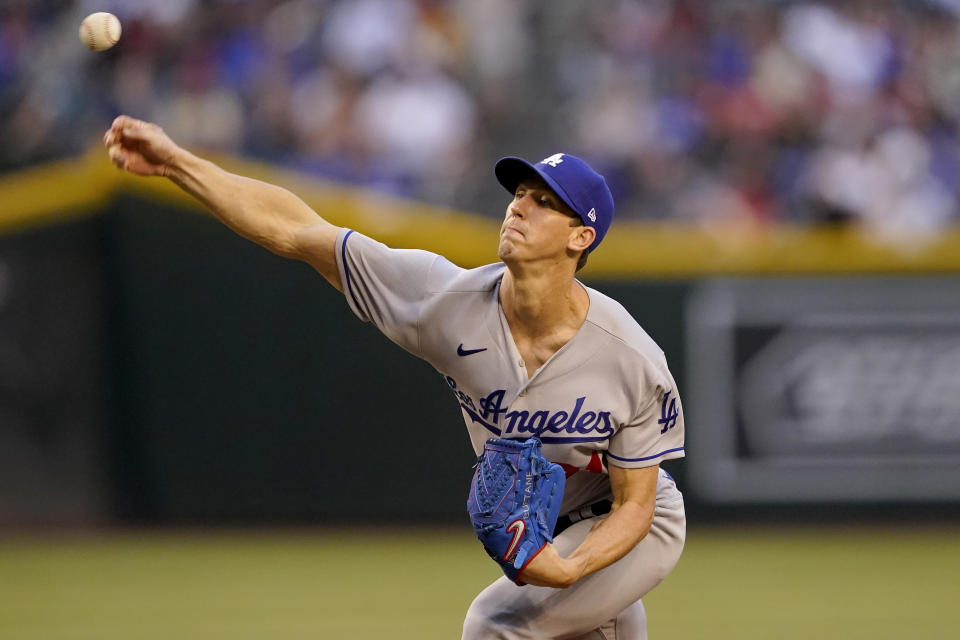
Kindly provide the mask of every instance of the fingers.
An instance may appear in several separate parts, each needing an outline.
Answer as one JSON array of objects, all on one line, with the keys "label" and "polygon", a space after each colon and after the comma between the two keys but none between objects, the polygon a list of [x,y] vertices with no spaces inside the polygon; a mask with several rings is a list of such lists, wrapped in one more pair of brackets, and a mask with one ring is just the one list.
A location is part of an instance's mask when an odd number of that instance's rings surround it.
[{"label": "fingers", "polygon": [[103,137],[104,143],[107,148],[115,144],[122,144],[124,139],[128,138],[134,140],[144,140],[148,139],[150,135],[160,128],[156,125],[124,115],[121,115],[114,119],[110,127],[105,133]]},{"label": "fingers", "polygon": [[114,119],[110,127],[104,134],[103,139],[110,161],[118,168],[140,175],[152,175],[167,176],[170,169],[165,165],[172,157],[176,147],[169,139],[158,125],[122,115]]},{"label": "fingers", "polygon": [[145,122],[125,115],[121,115],[115,118],[111,126],[111,130],[119,132],[125,129],[142,126],[146,124]]},{"label": "fingers", "polygon": [[150,123],[139,121],[135,121],[122,128],[121,132],[124,138],[128,138],[134,140],[147,140],[159,127]]},{"label": "fingers", "polygon": [[124,169],[126,168],[126,154],[118,143],[113,144],[108,146],[108,156],[112,163],[119,168]]},{"label": "fingers", "polygon": [[125,133],[125,129],[131,128],[140,122],[128,116],[122,115],[114,119],[110,127],[105,133],[103,137],[104,144],[108,149],[113,146],[122,143]]},{"label": "fingers", "polygon": [[111,128],[106,131],[103,137],[104,146],[109,148],[120,143],[120,135]]}]

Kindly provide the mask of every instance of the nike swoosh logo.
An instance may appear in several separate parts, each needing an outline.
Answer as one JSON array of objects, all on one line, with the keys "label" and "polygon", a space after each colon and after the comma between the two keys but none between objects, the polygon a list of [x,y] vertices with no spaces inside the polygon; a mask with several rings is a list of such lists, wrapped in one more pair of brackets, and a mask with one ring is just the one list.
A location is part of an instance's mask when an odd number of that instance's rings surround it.
[{"label": "nike swoosh logo", "polygon": [[525,522],[521,519],[517,519],[510,524],[506,529],[507,532],[512,532],[513,534],[511,541],[502,557],[502,561],[509,561],[516,549],[525,531]]},{"label": "nike swoosh logo", "polygon": [[464,349],[462,342],[458,347],[457,354],[462,357],[488,350],[486,348],[472,349],[468,350]]}]

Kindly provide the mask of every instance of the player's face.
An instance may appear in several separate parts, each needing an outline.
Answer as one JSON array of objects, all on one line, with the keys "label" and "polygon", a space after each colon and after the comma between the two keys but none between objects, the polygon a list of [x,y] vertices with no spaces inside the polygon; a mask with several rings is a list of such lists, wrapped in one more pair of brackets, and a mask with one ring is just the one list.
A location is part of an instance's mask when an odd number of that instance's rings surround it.
[{"label": "player's face", "polygon": [[507,206],[505,218],[501,227],[498,254],[502,261],[569,258],[568,243],[576,228],[570,224],[579,218],[556,194],[544,181],[532,178],[523,181],[518,186],[513,199]]}]

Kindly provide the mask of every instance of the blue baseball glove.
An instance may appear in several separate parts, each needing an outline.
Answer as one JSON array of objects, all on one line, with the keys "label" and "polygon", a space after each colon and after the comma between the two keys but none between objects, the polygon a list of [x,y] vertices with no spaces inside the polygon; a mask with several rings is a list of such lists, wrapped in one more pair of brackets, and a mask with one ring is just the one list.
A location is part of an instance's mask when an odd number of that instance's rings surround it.
[{"label": "blue baseball glove", "polygon": [[524,440],[494,438],[486,442],[476,464],[467,502],[467,507],[476,535],[489,555],[500,565],[506,576],[518,584],[524,584],[516,579],[526,566],[553,538],[552,534],[557,520],[565,486],[565,474],[561,466],[548,461],[540,452],[541,442],[537,437]]}]

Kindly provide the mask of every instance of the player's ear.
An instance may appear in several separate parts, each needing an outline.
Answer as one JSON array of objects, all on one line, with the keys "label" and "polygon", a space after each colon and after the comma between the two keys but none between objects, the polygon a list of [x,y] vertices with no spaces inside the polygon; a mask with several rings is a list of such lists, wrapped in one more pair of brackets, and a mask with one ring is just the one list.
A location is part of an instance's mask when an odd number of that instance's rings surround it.
[{"label": "player's ear", "polygon": [[577,252],[583,251],[591,246],[596,236],[596,232],[594,228],[584,225],[582,226],[572,227],[569,237],[567,248],[572,251]]}]

